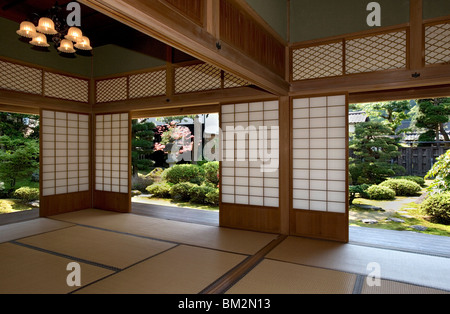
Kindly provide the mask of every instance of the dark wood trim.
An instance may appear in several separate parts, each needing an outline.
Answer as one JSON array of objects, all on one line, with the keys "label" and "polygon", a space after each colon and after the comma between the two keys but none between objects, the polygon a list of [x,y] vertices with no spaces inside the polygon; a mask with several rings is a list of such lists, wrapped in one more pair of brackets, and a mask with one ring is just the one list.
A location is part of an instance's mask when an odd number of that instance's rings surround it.
[{"label": "dark wood trim", "polygon": [[219,212],[220,226],[223,227],[227,227],[231,228],[279,234],[280,232],[280,212],[279,207],[267,207],[248,205],[221,203]]},{"label": "dark wood trim", "polygon": [[144,118],[155,117],[174,116],[187,115],[199,114],[218,113],[219,111],[220,105],[207,105],[203,106],[197,106],[183,107],[163,109],[154,109],[138,111],[131,112],[132,119]]}]

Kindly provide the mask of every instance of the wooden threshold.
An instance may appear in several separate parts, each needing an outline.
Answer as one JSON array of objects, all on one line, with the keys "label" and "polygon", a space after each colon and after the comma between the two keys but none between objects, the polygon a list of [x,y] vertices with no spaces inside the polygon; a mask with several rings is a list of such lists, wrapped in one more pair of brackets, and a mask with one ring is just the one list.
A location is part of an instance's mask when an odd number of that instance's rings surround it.
[{"label": "wooden threshold", "polygon": [[202,291],[201,290],[200,294],[223,294],[229,289],[238,281],[262,261],[266,255],[287,238],[287,235],[280,235],[275,239],[273,240],[263,248],[255,254],[246,258],[243,262],[239,264],[217,280]]}]

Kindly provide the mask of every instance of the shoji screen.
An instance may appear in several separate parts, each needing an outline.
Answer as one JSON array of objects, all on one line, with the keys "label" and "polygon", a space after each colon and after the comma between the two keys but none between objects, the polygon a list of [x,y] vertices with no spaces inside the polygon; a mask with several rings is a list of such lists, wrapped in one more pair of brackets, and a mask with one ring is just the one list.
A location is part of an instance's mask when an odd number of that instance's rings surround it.
[{"label": "shoji screen", "polygon": [[118,113],[116,114],[106,114],[96,115],[95,120],[95,183],[94,204],[96,208],[114,210],[123,212],[127,212],[131,209],[130,188],[130,135],[130,118],[129,113]]},{"label": "shoji screen", "polygon": [[348,224],[344,227],[347,214],[347,167],[348,135],[347,127],[348,113],[346,95],[329,96],[293,99],[292,108],[292,208],[294,212],[294,233],[312,235],[327,238],[340,238],[345,235]]},{"label": "shoji screen", "polygon": [[[267,101],[246,103],[221,105],[221,114],[222,145],[221,166],[221,225],[268,231],[273,231],[278,228],[279,220],[278,210],[279,204],[279,116],[278,101]],[[255,217],[260,218],[257,223]]]},{"label": "shoji screen", "polygon": [[40,178],[41,196],[41,215],[46,216],[53,214],[81,209],[90,207],[90,132],[89,115],[57,111],[45,110],[41,110],[41,174]]}]

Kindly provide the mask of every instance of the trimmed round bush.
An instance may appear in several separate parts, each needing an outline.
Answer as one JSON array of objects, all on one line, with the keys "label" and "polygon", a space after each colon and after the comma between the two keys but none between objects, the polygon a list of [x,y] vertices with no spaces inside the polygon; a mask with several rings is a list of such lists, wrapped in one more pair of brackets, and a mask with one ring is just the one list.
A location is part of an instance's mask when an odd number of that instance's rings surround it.
[{"label": "trimmed round bush", "polygon": [[171,197],[173,200],[184,201],[189,201],[190,199],[190,190],[197,185],[189,182],[183,182],[176,184],[171,187],[170,192]]},{"label": "trimmed round bush", "polygon": [[389,179],[379,184],[379,186],[382,186],[390,188],[395,191],[396,195],[399,196],[414,196],[418,194],[421,190],[421,189],[420,185],[412,181],[404,179]]},{"label": "trimmed round bush", "polygon": [[219,182],[219,162],[217,161],[210,161],[212,162],[208,162],[202,165],[202,169],[203,168],[205,173],[205,177],[207,181],[216,185],[216,187]]},{"label": "trimmed round bush", "polygon": [[216,189],[215,188],[205,185],[201,185],[203,186],[195,186],[191,189],[190,190],[190,200],[192,203],[201,204],[208,204],[207,195],[208,193],[212,192]]},{"label": "trimmed round bush", "polygon": [[423,177],[417,176],[399,176],[401,177],[396,177],[392,179],[404,179],[412,181],[420,185],[420,186],[424,186],[425,185],[425,181]]},{"label": "trimmed round bush", "polygon": [[170,198],[171,194],[170,196],[171,185],[166,183],[154,183],[146,188],[147,191],[155,197],[166,198]]},{"label": "trimmed round bush", "polygon": [[392,189],[388,187],[377,185],[371,185],[366,191],[366,192],[370,199],[377,200],[391,200],[395,198],[396,194],[396,192]]},{"label": "trimmed round bush", "polygon": [[172,167],[166,169],[163,174],[163,179],[169,183],[176,184],[182,182],[189,182],[197,184],[201,184],[204,180],[204,172],[203,168],[197,165],[189,164],[181,164],[179,165],[175,165]]},{"label": "trimmed round bush", "polygon": [[39,188],[21,187],[14,191],[13,196],[15,198],[25,201],[30,202],[28,201],[38,200],[39,198]]},{"label": "trimmed round bush", "polygon": [[450,192],[439,194],[435,194],[428,197],[420,206],[421,210],[422,210],[431,217],[431,221],[436,223],[445,224],[450,224]]},{"label": "trimmed round bush", "polygon": [[210,205],[215,205],[215,206],[219,205],[219,190],[217,187],[206,194],[206,199],[207,203],[212,204]]}]

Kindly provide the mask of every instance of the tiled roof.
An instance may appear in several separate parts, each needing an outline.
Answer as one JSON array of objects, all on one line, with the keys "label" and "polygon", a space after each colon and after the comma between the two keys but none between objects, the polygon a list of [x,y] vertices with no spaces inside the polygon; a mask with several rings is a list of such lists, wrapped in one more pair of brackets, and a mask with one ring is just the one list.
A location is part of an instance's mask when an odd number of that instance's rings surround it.
[{"label": "tiled roof", "polygon": [[353,112],[349,112],[349,123],[352,124],[360,123],[369,121],[369,118],[365,111],[357,111]]}]

